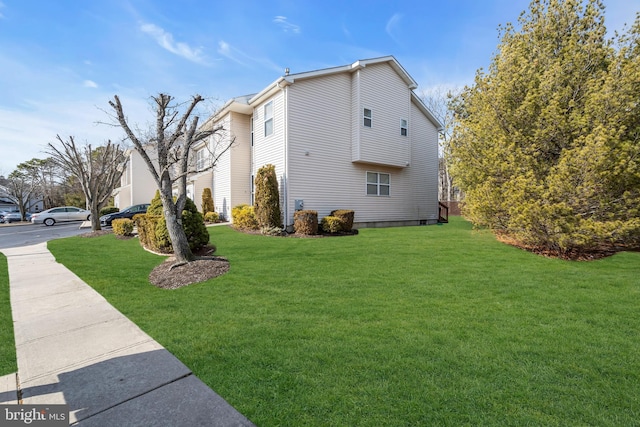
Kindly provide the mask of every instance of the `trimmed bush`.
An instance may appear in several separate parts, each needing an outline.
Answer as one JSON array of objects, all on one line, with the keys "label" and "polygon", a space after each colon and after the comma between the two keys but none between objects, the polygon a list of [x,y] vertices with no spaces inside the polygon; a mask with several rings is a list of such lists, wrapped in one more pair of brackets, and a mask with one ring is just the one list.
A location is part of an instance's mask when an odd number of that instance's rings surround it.
[{"label": "trimmed bush", "polygon": [[326,216],[321,220],[321,225],[323,230],[328,233],[337,233],[344,230],[345,224],[343,219],[335,216]]},{"label": "trimmed bush", "polygon": [[354,221],[354,216],[355,214],[353,210],[346,210],[335,210],[330,213],[330,216],[334,216],[340,218],[344,221],[344,227],[342,231],[348,232],[352,230]]},{"label": "trimmed bush", "polygon": [[115,235],[120,236],[133,236],[134,223],[131,219],[125,218],[119,218],[121,219],[116,219],[112,221],[112,228]]},{"label": "trimmed bush", "polygon": [[202,198],[202,211],[204,216],[206,221],[206,215],[211,212],[214,212],[214,202],[212,197],[212,193],[210,188],[205,188],[203,189]]},{"label": "trimmed bush", "polygon": [[254,210],[255,216],[260,227],[266,228],[271,228],[280,227],[282,223],[281,218],[280,201],[278,185],[276,174],[275,166],[271,164],[267,164],[258,170],[254,181],[255,187],[255,195]]},{"label": "trimmed bush", "polygon": [[309,210],[301,210],[294,213],[294,229],[297,234],[309,235],[313,235],[318,234],[318,216],[317,211]]},{"label": "trimmed bush", "polygon": [[[145,214],[136,215],[139,239],[144,246],[154,251],[164,253],[171,253],[173,250],[166,224],[159,192],[157,191],[155,196]],[[182,225],[185,231],[191,250],[195,251],[206,245],[209,240],[209,236],[202,215],[199,213],[195,204],[191,199],[187,198],[185,208],[182,212]]]},{"label": "trimmed bush", "polygon": [[107,214],[119,212],[119,210],[117,207],[113,206],[106,206],[108,207],[103,207],[100,211],[100,216],[107,215]]},{"label": "trimmed bush", "polygon": [[234,226],[238,228],[244,229],[248,229],[257,230],[260,228],[257,220],[254,213],[254,207],[246,204],[242,204],[237,206],[232,209],[232,217]]},{"label": "trimmed bush", "polygon": [[220,222],[219,214],[217,212],[213,212],[209,211],[211,212],[206,212],[204,216],[204,221],[208,223],[215,223]]}]

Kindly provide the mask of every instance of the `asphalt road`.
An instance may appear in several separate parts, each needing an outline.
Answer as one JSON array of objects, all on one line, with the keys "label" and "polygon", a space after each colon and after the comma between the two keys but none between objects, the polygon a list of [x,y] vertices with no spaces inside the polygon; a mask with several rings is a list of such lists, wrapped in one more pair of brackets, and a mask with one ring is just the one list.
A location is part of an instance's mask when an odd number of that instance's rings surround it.
[{"label": "asphalt road", "polygon": [[0,224],[0,249],[32,245],[51,240],[61,238],[68,237],[84,233],[90,232],[91,228],[80,228],[82,222],[71,222],[67,223],[58,223],[50,227],[40,224],[22,223]]}]

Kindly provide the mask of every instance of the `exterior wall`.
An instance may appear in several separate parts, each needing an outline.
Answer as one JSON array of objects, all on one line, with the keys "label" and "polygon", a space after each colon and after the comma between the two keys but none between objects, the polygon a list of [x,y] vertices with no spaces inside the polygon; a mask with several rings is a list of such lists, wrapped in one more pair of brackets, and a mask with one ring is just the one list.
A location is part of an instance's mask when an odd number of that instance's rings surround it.
[{"label": "exterior wall", "polygon": [[[279,186],[281,203],[281,210],[284,216],[287,209],[287,156],[285,153],[288,148],[287,115],[287,98],[286,94],[290,86],[268,99],[255,106],[253,115],[254,125],[254,143],[252,151],[252,168],[251,175],[255,176],[258,170],[263,166],[271,163],[275,166]],[[273,133],[265,138],[264,132],[264,105],[271,101],[273,102]]]},{"label": "exterior wall", "polygon": [[[377,77],[394,73],[390,86],[397,92],[394,96],[383,91],[379,99],[373,99],[371,92],[369,104],[374,111],[374,126],[368,130],[381,133],[362,138],[358,151],[371,153],[369,158],[393,158],[388,152],[388,147],[399,152],[398,160],[365,163],[352,161],[354,133],[358,133],[362,123],[361,111],[353,120],[354,105],[360,97],[352,87],[367,76],[360,70],[352,75],[345,73],[298,81],[288,87],[288,108],[289,128],[288,151],[289,189],[287,202],[290,207],[286,224],[292,225],[295,199],[304,200],[304,209],[316,210],[320,219],[335,209],[351,209],[355,211],[355,223],[360,226],[403,225],[437,221],[437,129],[412,103],[409,89],[387,64],[380,69],[374,70]],[[390,174],[390,196],[370,196],[366,194],[366,175],[367,171]],[[400,136],[400,118],[409,120],[408,137]],[[402,161],[402,167],[388,166]],[[387,100],[390,106],[388,110],[382,106]],[[384,82],[376,80],[383,87]],[[411,163],[405,166],[409,158]]]},{"label": "exterior wall", "polygon": [[[411,161],[410,153],[411,149],[409,136],[402,136],[400,132],[401,119],[406,119],[411,127],[410,113],[411,93],[406,84],[388,63],[370,65],[354,73],[352,78],[353,86],[353,103],[356,108],[352,109],[354,127],[355,131],[353,140],[352,161],[398,167],[407,167]],[[371,109],[372,113],[372,127],[363,126],[363,108]]]},{"label": "exterior wall", "polygon": [[116,207],[123,209],[129,206],[137,204],[149,203],[154,197],[157,187],[155,182],[150,173],[144,160],[136,150],[132,150],[130,153],[129,161],[121,179],[121,187],[115,190],[115,195],[114,200]]},{"label": "exterior wall", "polygon": [[236,138],[230,149],[220,157],[214,170],[213,183],[214,208],[219,215],[227,220],[231,220],[231,209],[240,204],[249,204],[251,191],[250,179],[251,173],[251,141],[250,116],[237,113],[229,113],[220,122],[228,131],[222,144],[230,138]]},{"label": "exterior wall", "polygon": [[190,177],[188,184],[192,186],[192,199],[200,212],[202,212],[202,196],[204,188],[212,188],[213,178],[213,172],[210,170]]}]

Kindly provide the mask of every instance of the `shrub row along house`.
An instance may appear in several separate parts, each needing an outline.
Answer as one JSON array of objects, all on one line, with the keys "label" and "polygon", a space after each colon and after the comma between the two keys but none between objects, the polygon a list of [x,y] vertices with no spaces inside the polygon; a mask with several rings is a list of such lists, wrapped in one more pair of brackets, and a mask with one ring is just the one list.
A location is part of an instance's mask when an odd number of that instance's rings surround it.
[{"label": "shrub row along house", "polygon": [[[199,206],[204,188],[212,188],[216,213],[231,221],[231,208],[241,204],[253,204],[254,177],[258,169],[267,164],[275,165],[279,183],[283,225],[291,230],[295,210],[316,210],[320,219],[336,209],[355,210],[355,227],[370,227],[429,224],[438,222],[438,133],[443,127],[414,92],[417,84],[393,56],[357,61],[343,66],[282,76],[258,93],[231,99],[201,126],[222,126],[225,130],[200,144],[193,155],[196,172],[189,177],[188,194]],[[131,152],[131,157],[116,194],[116,205],[121,207],[149,202],[155,191],[154,184],[137,152]],[[231,148],[222,155],[213,169],[206,170],[217,146],[226,145],[219,139],[234,140]]]}]

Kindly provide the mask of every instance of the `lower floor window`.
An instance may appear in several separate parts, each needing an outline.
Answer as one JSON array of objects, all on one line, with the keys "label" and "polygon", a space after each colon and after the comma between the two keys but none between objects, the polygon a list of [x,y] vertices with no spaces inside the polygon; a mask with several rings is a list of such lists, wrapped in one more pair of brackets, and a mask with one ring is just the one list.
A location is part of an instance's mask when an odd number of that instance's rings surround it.
[{"label": "lower floor window", "polygon": [[390,175],[386,173],[367,172],[367,177],[366,181],[367,187],[367,195],[385,196],[389,196],[390,192]]}]

